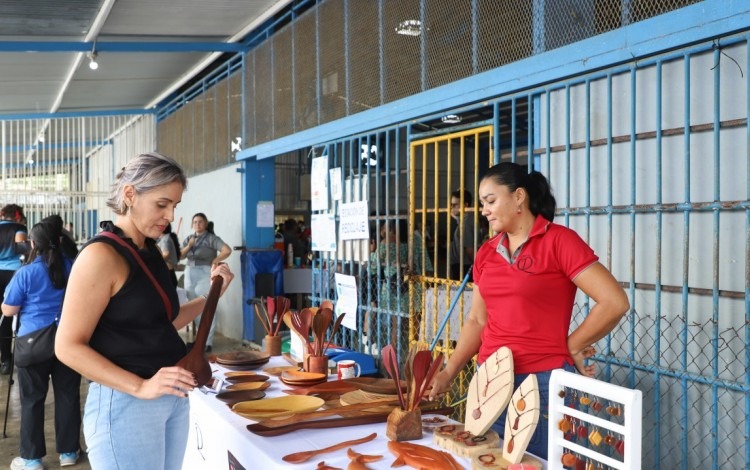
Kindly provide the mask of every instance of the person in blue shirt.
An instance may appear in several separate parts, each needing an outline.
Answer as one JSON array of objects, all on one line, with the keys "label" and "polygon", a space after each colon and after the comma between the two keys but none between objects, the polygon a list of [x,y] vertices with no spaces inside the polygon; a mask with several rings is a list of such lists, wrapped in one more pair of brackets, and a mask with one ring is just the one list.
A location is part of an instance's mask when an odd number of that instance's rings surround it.
[{"label": "person in blue shirt", "polygon": [[[27,230],[24,224],[25,218],[22,207],[15,204],[9,204],[0,209],[0,297],[2,295],[15,272],[22,264],[21,257],[27,250]],[[10,367],[12,351],[12,319],[0,316],[0,374],[7,376],[10,372]]]},{"label": "person in blue shirt", "polygon": [[[80,375],[54,357],[46,361],[18,368],[21,408],[20,457],[16,457],[11,463],[10,470],[34,470],[45,469],[41,459],[46,455],[44,431],[44,409],[50,378],[54,389],[56,443],[57,451],[60,455],[60,466],[74,465],[78,459],[80,447],[81,414],[80,397]],[[20,323],[17,335],[22,336],[46,327],[58,320],[73,260],[63,255],[60,243],[61,231],[49,223],[37,223],[30,232],[31,248],[27,263],[16,272],[5,290],[2,312],[5,317],[17,316]]]}]

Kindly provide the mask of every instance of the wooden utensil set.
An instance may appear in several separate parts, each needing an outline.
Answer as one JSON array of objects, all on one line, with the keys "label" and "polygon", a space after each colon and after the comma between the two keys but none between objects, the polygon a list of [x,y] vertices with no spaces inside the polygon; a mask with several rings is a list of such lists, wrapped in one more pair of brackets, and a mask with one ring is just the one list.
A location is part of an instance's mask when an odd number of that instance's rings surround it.
[{"label": "wooden utensil set", "polygon": [[278,336],[282,325],[284,315],[289,311],[290,303],[290,299],[282,296],[275,297],[266,297],[264,306],[263,300],[254,302],[254,308],[256,315],[265,329],[267,335],[272,336]]},{"label": "wooden utensil set", "polygon": [[[424,396],[434,376],[440,368],[443,362],[443,354],[439,353],[433,360],[432,352],[426,349],[426,345],[417,344],[411,347],[404,366],[404,377],[407,389],[406,395],[402,394],[401,387],[397,385],[400,405],[402,410],[409,411],[416,409]],[[400,384],[399,365],[395,350],[392,345],[386,345],[382,351],[383,365],[396,384]]]},{"label": "wooden utensil set", "polygon": [[[330,347],[333,339],[338,331],[345,313],[340,314],[334,322],[333,303],[329,301],[323,301],[319,307],[309,307],[298,311],[292,310],[285,313],[283,317],[283,321],[301,340],[308,355],[319,357],[324,355],[326,350]],[[332,324],[333,328],[328,336],[327,333]],[[312,341],[309,339],[312,335]]]}]

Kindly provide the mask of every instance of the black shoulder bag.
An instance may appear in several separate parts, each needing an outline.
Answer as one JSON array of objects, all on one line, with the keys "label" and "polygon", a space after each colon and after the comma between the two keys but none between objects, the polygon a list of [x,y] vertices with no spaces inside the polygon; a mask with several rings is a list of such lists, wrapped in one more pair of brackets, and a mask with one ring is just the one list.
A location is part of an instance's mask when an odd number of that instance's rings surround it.
[{"label": "black shoulder bag", "polygon": [[54,345],[57,328],[57,318],[51,324],[26,335],[16,337],[14,351],[14,362],[19,367],[27,367],[47,361],[55,357],[54,350]]}]

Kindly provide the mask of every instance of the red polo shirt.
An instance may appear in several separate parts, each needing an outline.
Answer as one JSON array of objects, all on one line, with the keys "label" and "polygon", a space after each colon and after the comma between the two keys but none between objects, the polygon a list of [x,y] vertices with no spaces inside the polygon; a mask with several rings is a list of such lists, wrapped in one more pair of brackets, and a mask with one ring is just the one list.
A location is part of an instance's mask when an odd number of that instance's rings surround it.
[{"label": "red polo shirt", "polygon": [[507,234],[501,233],[491,239],[479,249],[474,263],[473,276],[487,307],[487,323],[482,333],[478,361],[483,364],[487,357],[504,345],[512,351],[516,374],[539,372],[561,367],[565,362],[573,364],[566,344],[577,286],[572,281],[579,273],[599,260],[592,249],[571,229],[550,222],[538,215],[528,238],[516,251],[512,258],[508,253],[508,243]]}]

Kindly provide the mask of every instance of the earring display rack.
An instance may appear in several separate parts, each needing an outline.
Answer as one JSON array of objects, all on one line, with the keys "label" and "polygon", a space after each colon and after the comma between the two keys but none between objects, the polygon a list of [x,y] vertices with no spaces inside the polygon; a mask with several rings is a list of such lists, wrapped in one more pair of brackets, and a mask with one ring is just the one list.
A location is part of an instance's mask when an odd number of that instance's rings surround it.
[{"label": "earring display rack", "polygon": [[[642,405],[642,391],[629,389],[558,369],[552,372],[549,387],[548,456],[548,470],[577,467],[575,462],[583,460],[584,468],[611,468],[621,470],[641,469]],[[616,454],[620,459],[612,458]]]}]

